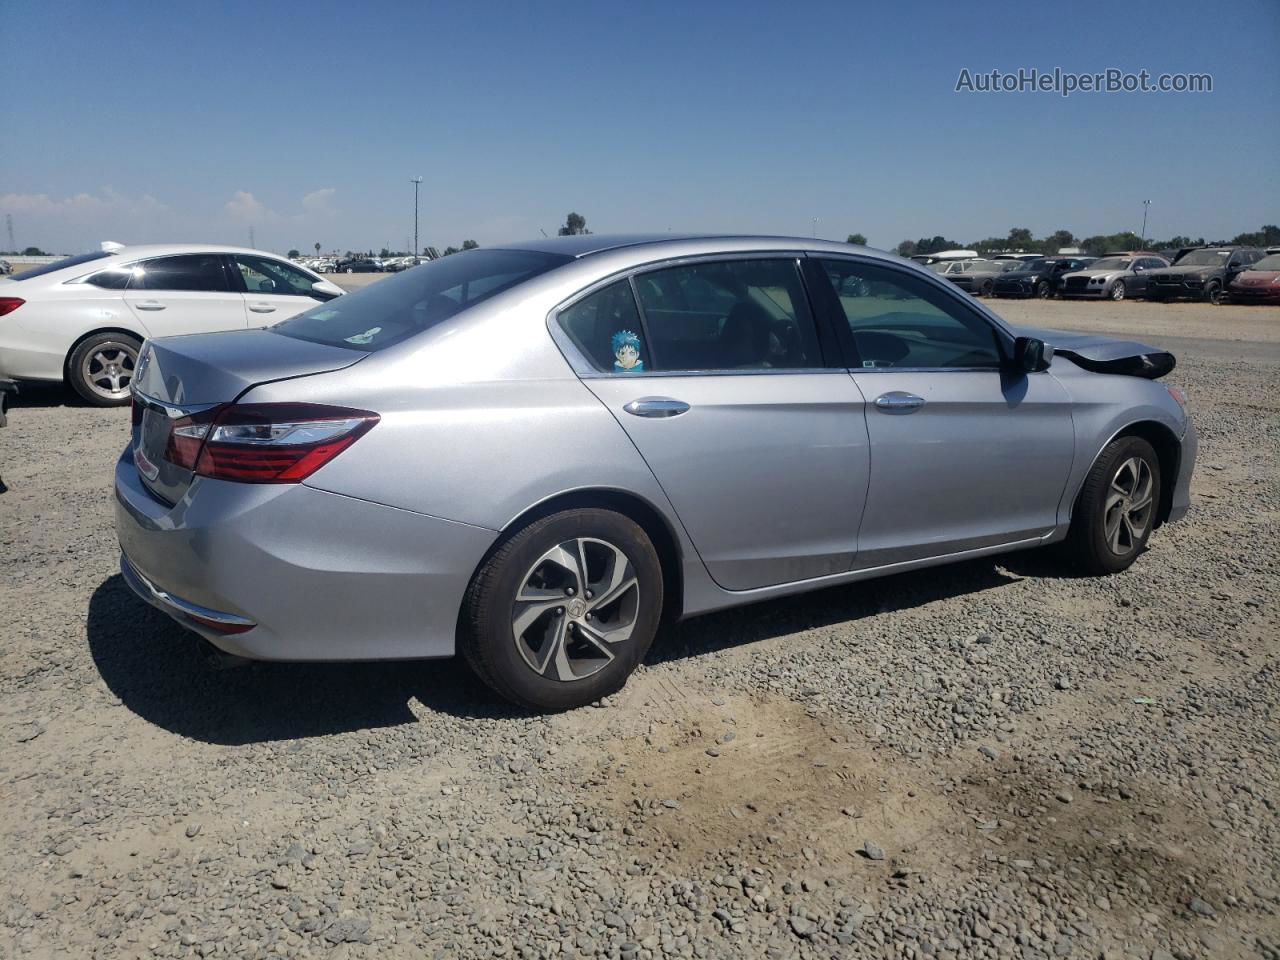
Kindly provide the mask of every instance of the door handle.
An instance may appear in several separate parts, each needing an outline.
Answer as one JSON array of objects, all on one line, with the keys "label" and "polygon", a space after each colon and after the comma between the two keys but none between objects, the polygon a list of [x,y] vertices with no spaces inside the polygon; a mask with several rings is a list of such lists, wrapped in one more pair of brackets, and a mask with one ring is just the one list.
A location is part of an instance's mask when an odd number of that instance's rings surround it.
[{"label": "door handle", "polygon": [[888,413],[909,413],[923,407],[926,401],[921,397],[902,391],[894,391],[881,395],[875,399],[874,404],[880,411]]},{"label": "door handle", "polygon": [[256,313],[265,313],[274,312],[276,307],[268,303],[255,303],[247,305],[249,310]]},{"label": "door handle", "polygon": [[155,300],[144,300],[136,303],[135,307],[140,310],[157,311],[165,309],[165,304]]},{"label": "door handle", "polygon": [[670,398],[658,397],[648,397],[637,399],[625,404],[623,408],[627,413],[637,416],[649,418],[668,418],[677,416],[686,412],[690,409],[690,405],[682,401]]}]

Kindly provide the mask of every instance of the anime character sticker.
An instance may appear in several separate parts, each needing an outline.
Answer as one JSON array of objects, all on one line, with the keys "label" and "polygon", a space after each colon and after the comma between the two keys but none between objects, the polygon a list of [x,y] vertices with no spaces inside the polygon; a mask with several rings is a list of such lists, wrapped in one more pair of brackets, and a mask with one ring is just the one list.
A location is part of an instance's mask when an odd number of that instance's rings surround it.
[{"label": "anime character sticker", "polygon": [[637,334],[628,330],[622,330],[615,333],[611,339],[611,344],[615,358],[614,371],[626,372],[643,371],[644,365],[640,357],[640,341]]}]

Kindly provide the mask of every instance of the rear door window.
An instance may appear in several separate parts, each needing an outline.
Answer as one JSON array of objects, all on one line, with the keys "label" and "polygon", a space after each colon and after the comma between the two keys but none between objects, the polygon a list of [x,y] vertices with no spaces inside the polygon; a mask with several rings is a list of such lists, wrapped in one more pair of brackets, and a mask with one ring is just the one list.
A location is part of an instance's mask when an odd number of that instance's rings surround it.
[{"label": "rear door window", "polygon": [[228,292],[230,288],[221,255],[215,253],[182,255],[156,258],[136,264],[129,285],[129,290],[214,292]]},{"label": "rear door window", "polygon": [[638,274],[634,279],[651,359],[648,369],[663,371],[690,371],[781,370],[823,367],[817,334],[795,260],[780,259],[736,260],[689,264]]},{"label": "rear door window", "polygon": [[651,361],[642,326],[629,281],[621,280],[591,294],[560,312],[558,319],[561,327],[579,350],[598,370],[622,373],[641,372],[650,368]]}]

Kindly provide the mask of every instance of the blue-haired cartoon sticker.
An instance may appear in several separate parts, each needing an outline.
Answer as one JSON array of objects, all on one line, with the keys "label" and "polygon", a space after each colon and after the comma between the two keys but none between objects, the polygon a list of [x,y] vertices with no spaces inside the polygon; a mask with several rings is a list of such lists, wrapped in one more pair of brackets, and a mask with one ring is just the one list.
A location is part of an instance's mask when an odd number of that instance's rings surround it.
[{"label": "blue-haired cartoon sticker", "polygon": [[615,371],[628,372],[641,371],[645,368],[640,356],[640,341],[637,334],[628,330],[620,330],[612,336],[611,343],[615,359],[614,367]]}]

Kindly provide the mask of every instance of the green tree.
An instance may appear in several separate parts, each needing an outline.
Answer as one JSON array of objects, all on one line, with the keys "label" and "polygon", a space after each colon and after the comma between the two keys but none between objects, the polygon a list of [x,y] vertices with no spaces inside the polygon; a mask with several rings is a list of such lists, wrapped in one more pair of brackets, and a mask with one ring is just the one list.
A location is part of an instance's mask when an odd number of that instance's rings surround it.
[{"label": "green tree", "polygon": [[1034,244],[1034,239],[1030,229],[1016,227],[1010,229],[1008,235],[1008,244],[1012,247],[1022,250],[1026,250]]},{"label": "green tree", "polygon": [[1058,230],[1048,236],[1043,243],[1043,252],[1047,254],[1054,254],[1064,248],[1071,247],[1076,245],[1076,239],[1070,230]]},{"label": "green tree", "polygon": [[476,241],[468,239],[463,241],[461,249],[464,250],[476,249],[480,246]]},{"label": "green tree", "polygon": [[862,233],[853,233],[847,236],[847,244],[865,246],[867,243],[867,239]]},{"label": "green tree", "polygon": [[314,249],[318,257],[321,249],[321,243],[317,241],[314,245]]},{"label": "green tree", "polygon": [[300,257],[300,251],[296,249],[290,249],[287,254],[288,258],[293,259]]},{"label": "green tree", "polygon": [[45,253],[41,248],[34,246],[29,246],[23,250],[21,255],[26,256],[48,256],[49,254]]},{"label": "green tree", "polygon": [[451,245],[446,247],[442,255],[447,256],[455,254],[461,251],[460,249]]},{"label": "green tree", "polygon": [[917,253],[917,246],[915,241],[908,240],[904,240],[895,247],[895,251],[899,256],[906,257],[911,257]]},{"label": "green tree", "polygon": [[575,212],[570,212],[567,216],[565,225],[561,226],[558,231],[558,235],[562,236],[586,234],[590,233],[586,226],[586,219]]}]

